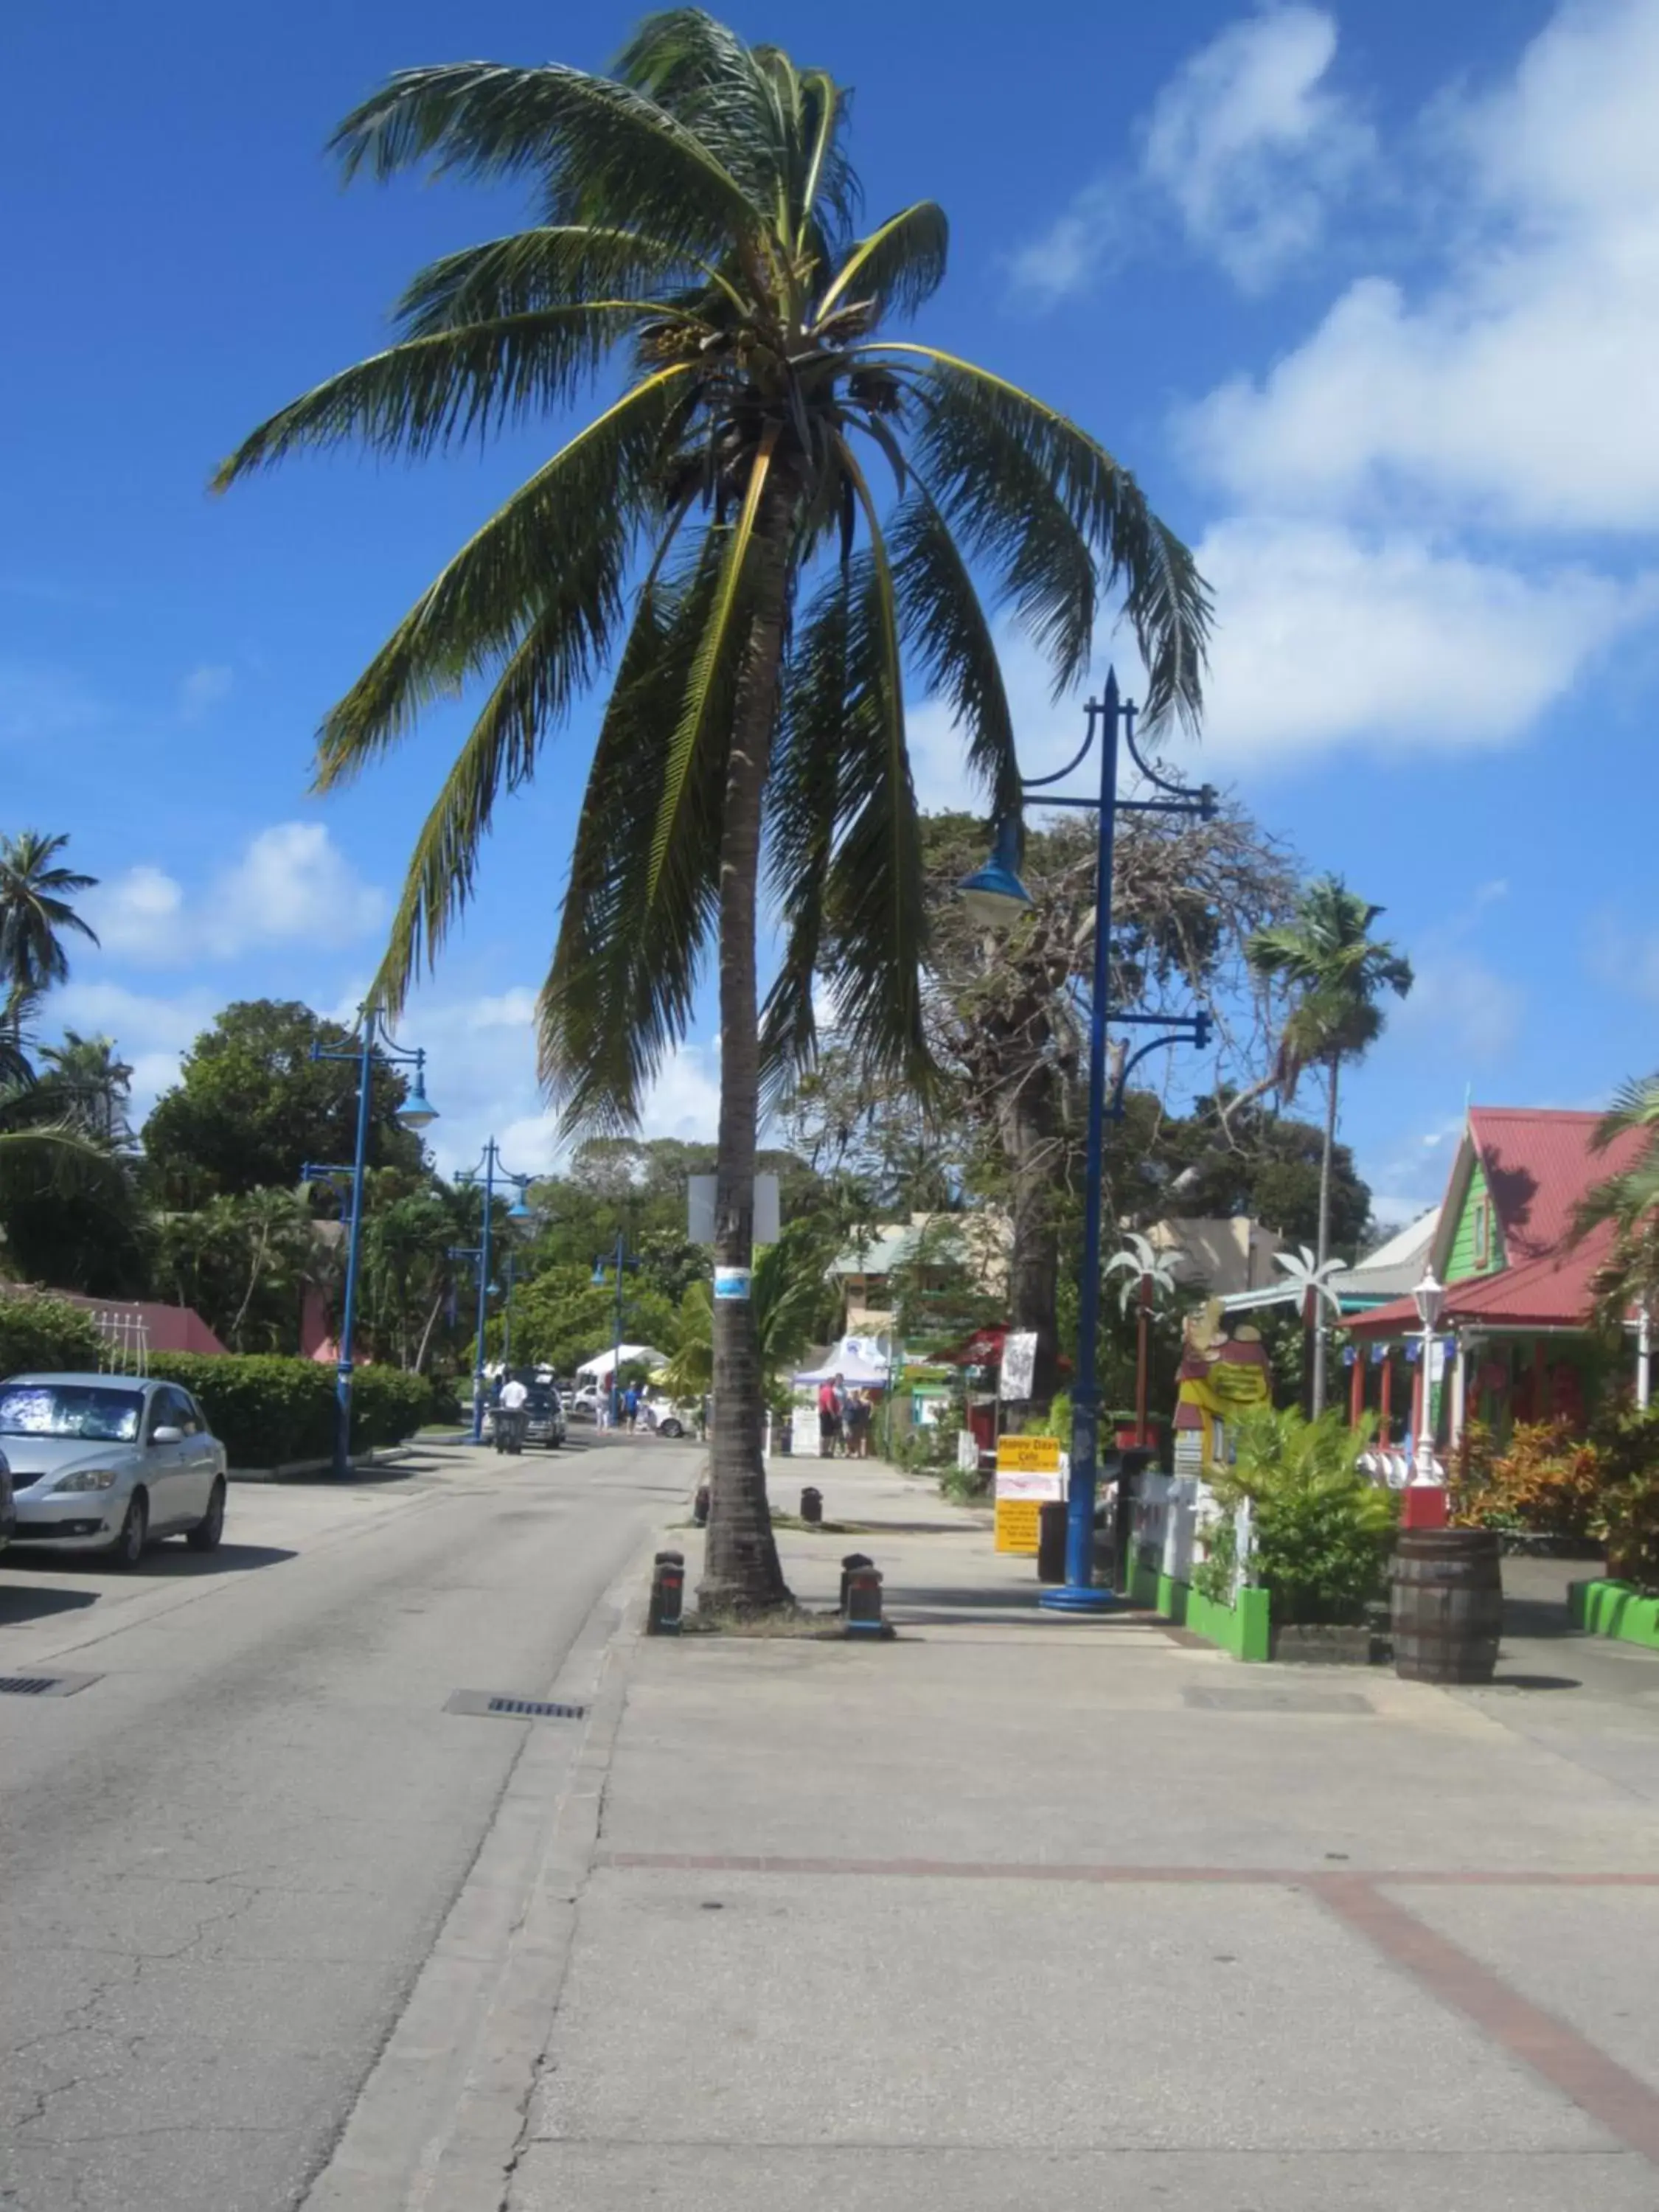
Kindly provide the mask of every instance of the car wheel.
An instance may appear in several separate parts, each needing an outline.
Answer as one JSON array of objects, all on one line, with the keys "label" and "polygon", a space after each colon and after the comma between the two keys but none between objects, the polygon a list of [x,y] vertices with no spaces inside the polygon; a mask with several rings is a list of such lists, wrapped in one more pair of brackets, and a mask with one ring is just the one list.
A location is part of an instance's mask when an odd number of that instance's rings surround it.
[{"label": "car wheel", "polygon": [[148,1541],[149,1519],[147,1497],[141,1489],[132,1495],[120,1533],[106,1551],[105,1557],[112,1566],[124,1570],[136,1567],[141,1559]]},{"label": "car wheel", "polygon": [[684,1433],[684,1426],[678,1420],[672,1418],[660,1421],[658,1425],[658,1433],[664,1437],[672,1440],[681,1438]]},{"label": "car wheel", "polygon": [[226,1506],[226,1485],[222,1477],[215,1480],[207,1513],[202,1521],[186,1532],[186,1545],[195,1552],[207,1553],[217,1549],[222,1538]]}]

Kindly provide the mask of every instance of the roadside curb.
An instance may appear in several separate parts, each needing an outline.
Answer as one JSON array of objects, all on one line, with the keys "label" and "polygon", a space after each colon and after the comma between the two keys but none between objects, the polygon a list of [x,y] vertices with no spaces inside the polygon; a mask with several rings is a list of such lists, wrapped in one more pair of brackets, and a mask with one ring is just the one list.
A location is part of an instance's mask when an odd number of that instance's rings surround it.
[{"label": "roadside curb", "polygon": [[642,1619],[640,1587],[655,1535],[612,1581],[590,1611],[546,1691],[550,1700],[588,1704],[588,1719],[575,1746],[554,1726],[530,1725],[475,1862],[326,2165],[301,2201],[308,2212],[499,2212],[524,2142],[529,2112],[555,2022],[573,1942],[580,1899],[595,1858],[605,1790]]}]

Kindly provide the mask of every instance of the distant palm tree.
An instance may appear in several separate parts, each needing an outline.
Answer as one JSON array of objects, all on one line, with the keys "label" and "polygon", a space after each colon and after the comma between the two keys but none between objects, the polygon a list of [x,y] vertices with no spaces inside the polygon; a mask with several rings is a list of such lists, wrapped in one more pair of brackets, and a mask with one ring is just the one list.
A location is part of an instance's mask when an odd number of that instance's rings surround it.
[{"label": "distant palm tree", "polygon": [[97,945],[96,933],[75,910],[72,899],[96,885],[98,879],[58,863],[70,840],[65,833],[46,836],[27,830],[15,837],[0,836],[0,984],[13,993],[36,994],[67,979],[70,965],[60,939],[70,930]]},{"label": "distant palm tree", "polygon": [[[1385,988],[1403,998],[1413,982],[1411,963],[1389,943],[1371,939],[1370,927],[1384,909],[1367,903],[1335,877],[1325,876],[1305,886],[1290,922],[1256,932],[1246,943],[1247,959],[1257,975],[1288,985],[1294,999],[1280,1034],[1278,1073],[1280,1088],[1288,1099],[1301,1073],[1313,1065],[1325,1071],[1328,1091],[1318,1204],[1316,1268],[1323,1269],[1329,1258],[1332,1164],[1337,1128],[1339,1073],[1343,1060],[1358,1059],[1381,1032],[1384,1018],[1376,1000]],[[1311,1412],[1317,1418],[1326,1397],[1326,1331],[1319,1326],[1314,1334]]]},{"label": "distant palm tree", "polygon": [[[344,120],[333,142],[348,177],[415,167],[529,188],[532,227],[444,258],[419,274],[399,302],[395,343],[274,415],[221,467],[221,487],[300,450],[349,441],[417,457],[544,416],[605,384],[605,404],[467,541],[321,726],[317,782],[326,789],[384,755],[432,700],[479,676],[493,685],[418,839],[375,993],[392,1012],[470,895],[496,799],[532,777],[543,743],[590,684],[611,686],[578,822],[561,931],[539,1004],[541,1072],[572,1127],[629,1125],[664,1054],[686,1035],[706,955],[715,950],[721,1031],[715,1255],[723,1268],[750,1267],[759,1100],[814,1051],[813,972],[834,967],[842,1029],[890,1084],[928,1081],[920,975],[925,884],[905,732],[905,681],[949,702],[971,763],[1002,810],[1020,805],[1012,714],[976,573],[1036,646],[1058,691],[1086,670],[1103,592],[1123,599],[1148,671],[1145,715],[1196,717],[1209,600],[1190,556],[1109,453],[1060,413],[971,362],[881,331],[933,294],[945,273],[946,218],[922,201],[858,237],[859,188],[845,149],[848,97],[832,80],[689,9],[647,17],[605,77],[565,67],[467,64],[402,71]],[[703,1594],[709,1602],[763,1606],[785,1595],[766,1504],[753,1301],[720,1299],[712,1318],[717,1419]],[[756,928],[765,847],[786,928],[781,970],[761,1013]],[[865,472],[872,459],[892,480],[884,498]]]},{"label": "distant palm tree", "polygon": [[71,1109],[94,1134],[111,1145],[126,1140],[131,1135],[126,1115],[134,1068],[118,1058],[113,1040],[103,1036],[88,1038],[69,1029],[58,1045],[42,1047],[39,1055],[51,1079],[70,1101]]}]

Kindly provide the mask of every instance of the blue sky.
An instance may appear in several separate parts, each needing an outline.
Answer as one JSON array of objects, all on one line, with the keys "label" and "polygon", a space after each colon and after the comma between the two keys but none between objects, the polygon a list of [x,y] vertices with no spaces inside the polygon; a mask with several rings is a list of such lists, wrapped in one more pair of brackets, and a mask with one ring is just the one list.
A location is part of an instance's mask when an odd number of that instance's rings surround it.
[{"label": "blue sky", "polygon": [[[855,146],[872,215],[932,195],[952,219],[952,276],[929,313],[930,332],[1066,406],[1134,466],[1161,509],[1200,549],[1220,620],[1202,762],[1318,869],[1334,868],[1377,902],[1419,971],[1419,988],[1346,1094],[1343,1128],[1389,1212],[1434,1197],[1468,1091],[1487,1103],[1589,1104],[1652,1061],[1659,980],[1650,704],[1659,665],[1659,425],[1651,401],[1659,309],[1659,0],[1549,4],[1109,7],[1051,0],[940,13],[914,0],[778,1],[732,19],[856,87]],[[10,823],[70,830],[75,860],[99,877],[103,952],[81,955],[58,1018],[118,1037],[151,1097],[198,1027],[230,998],[270,993],[348,1008],[371,971],[391,889],[460,722],[443,713],[362,787],[321,805],[306,797],[311,732],[374,645],[543,442],[532,438],[415,469],[309,460],[215,501],[203,489],[210,465],[273,405],[379,343],[387,306],[416,264],[515,221],[513,198],[417,183],[341,192],[319,150],[333,122],[392,68],[473,55],[601,65],[634,16],[629,8],[292,0],[280,15],[176,0],[162,9],[102,9],[95,40],[73,9],[7,10],[0,52],[15,99],[1,153],[14,337],[0,358],[10,528],[0,562],[0,724]],[[550,941],[592,722],[581,717],[550,746],[538,787],[502,812],[475,913],[404,1027],[428,1049],[446,1164],[501,1132],[514,1166],[546,1162],[528,1012]],[[659,1085],[648,1127],[711,1134],[714,1066],[707,1027]],[[1075,727],[1016,646],[1010,662],[1029,770],[1054,765]],[[948,730],[924,707],[915,726],[923,799],[964,796]]]}]

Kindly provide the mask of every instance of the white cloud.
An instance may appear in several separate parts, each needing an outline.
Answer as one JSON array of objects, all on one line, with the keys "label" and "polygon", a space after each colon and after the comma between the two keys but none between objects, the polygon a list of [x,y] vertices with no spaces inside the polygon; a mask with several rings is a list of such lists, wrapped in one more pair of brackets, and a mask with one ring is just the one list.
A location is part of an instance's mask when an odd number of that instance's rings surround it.
[{"label": "white cloud", "polygon": [[171,998],[141,993],[118,984],[76,975],[52,996],[51,1012],[61,1026],[85,1036],[106,1035],[114,1040],[133,1070],[133,1121],[141,1122],[159,1095],[177,1079],[179,1062],[198,1034],[210,1027],[218,1003],[211,995],[192,991]]},{"label": "white cloud", "polygon": [[204,663],[193,667],[182,680],[179,692],[179,709],[186,720],[199,720],[229,696],[234,682],[233,671],[228,665]]},{"label": "white cloud", "polygon": [[1659,521],[1659,421],[1652,404],[1652,363],[1659,345],[1659,12],[1651,0],[1604,0],[1604,5],[1565,5],[1526,51],[1511,81],[1483,100],[1450,108],[1442,137],[1459,171],[1447,190],[1444,227],[1453,240],[1443,279],[1419,298],[1377,275],[1353,284],[1310,337],[1261,380],[1236,380],[1214,392],[1186,418],[1186,442],[1199,465],[1237,499],[1271,508],[1401,510],[1533,530],[1647,530]]},{"label": "white cloud", "polygon": [[184,891],[178,881],[158,867],[141,863],[120,877],[103,884],[82,902],[88,918],[97,931],[103,951],[116,957],[147,963],[164,963],[178,957],[184,941]]},{"label": "white cloud", "polygon": [[1294,4],[1272,8],[1231,27],[1192,56],[1159,93],[1144,125],[1139,175],[1107,175],[1086,185],[1052,226],[1012,260],[1016,287],[1048,304],[1083,288],[1097,268],[1156,228],[1164,210],[1172,210],[1191,246],[1215,258],[1242,289],[1258,292],[1321,242],[1329,206],[1375,156],[1375,136],[1346,100],[1328,87],[1338,39],[1334,18],[1322,9]]},{"label": "white cloud", "polygon": [[321,823],[293,822],[272,826],[253,836],[238,860],[219,871],[199,896],[191,896],[177,878],[151,864],[140,864],[89,895],[85,908],[107,954],[146,965],[184,965],[210,958],[228,958],[257,947],[295,942],[333,947],[356,941],[379,927],[386,914],[386,898],[379,890],[364,883]]},{"label": "white cloud", "polygon": [[1233,764],[1288,759],[1359,740],[1388,739],[1390,748],[1495,745],[1512,740],[1571,686],[1589,659],[1659,606],[1659,577],[1626,585],[1575,568],[1536,577],[1439,547],[1419,536],[1366,534],[1334,524],[1239,517],[1216,526],[1198,547],[1199,565],[1215,591],[1218,612],[1206,718],[1205,757]]},{"label": "white cloud", "polygon": [[1337,27],[1328,13],[1290,4],[1231,27],[1189,60],[1158,96],[1147,126],[1144,173],[1173,200],[1192,242],[1211,252],[1243,289],[1257,290],[1319,243],[1330,201],[1373,156],[1372,131],[1325,82],[1337,49]]},{"label": "white cloud", "polygon": [[[1293,767],[1322,752],[1357,745],[1401,750],[1495,747],[1513,742],[1576,683],[1595,656],[1659,609],[1659,574],[1625,584],[1575,568],[1533,575],[1405,533],[1377,534],[1325,522],[1243,516],[1217,524],[1195,548],[1199,565],[1214,589],[1217,607],[1201,745],[1173,744],[1170,758],[1187,776]],[[1006,624],[997,637],[1024,772],[1039,775],[1060,764],[1083,738],[1082,692],[1053,703],[1041,656]],[[919,804],[984,812],[988,797],[968,771],[963,739],[937,698],[914,708],[907,720]],[[1090,688],[1096,690],[1111,656],[1129,693],[1145,689],[1133,641],[1121,633],[1103,641]]]}]

